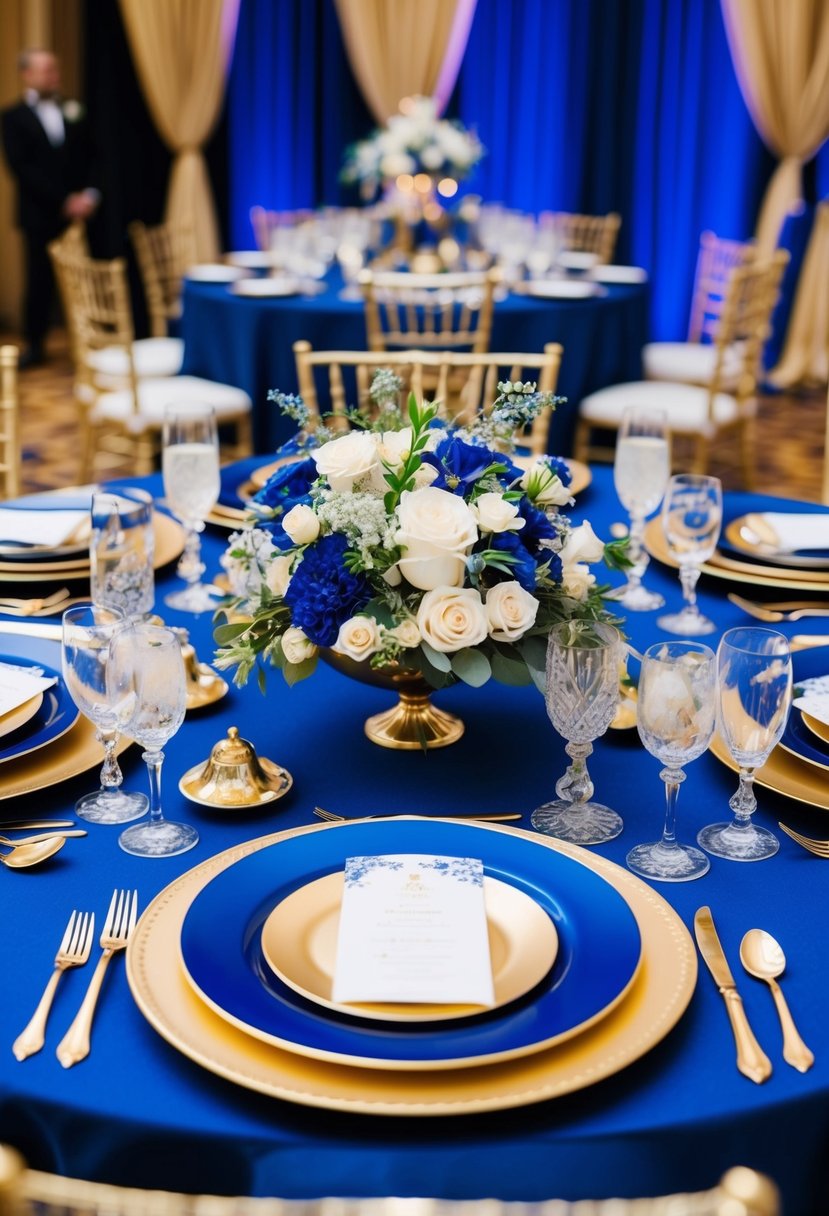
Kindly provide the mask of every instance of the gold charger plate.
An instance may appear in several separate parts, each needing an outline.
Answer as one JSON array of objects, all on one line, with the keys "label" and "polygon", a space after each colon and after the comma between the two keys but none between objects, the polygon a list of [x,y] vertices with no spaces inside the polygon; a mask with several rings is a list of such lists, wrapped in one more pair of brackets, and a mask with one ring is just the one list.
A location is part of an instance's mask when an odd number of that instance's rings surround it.
[{"label": "gold charger plate", "polygon": [[[822,769],[811,765],[777,745],[773,750],[765,764],[755,772],[755,783],[797,801],[821,809],[829,809],[829,783]],[[739,766],[733,759],[721,738],[717,733],[710,744],[712,754],[734,772],[739,772]]]},{"label": "gold charger plate", "polygon": [[598,855],[531,833],[520,833],[540,845],[568,854],[604,877],[628,901],[640,927],[643,961],[627,997],[611,1014],[582,1035],[540,1053],[506,1063],[456,1071],[401,1073],[328,1064],[272,1047],[225,1023],[197,998],[184,978],[179,945],[181,926],[192,901],[214,876],[250,854],[292,836],[336,828],[336,824],[292,829],[238,845],[198,865],[164,889],[147,908],[129,941],[126,961],[128,981],[140,1011],[161,1036],[177,1050],[207,1070],[245,1088],[300,1105],[375,1115],[418,1116],[454,1115],[520,1107],[577,1091],[615,1074],[647,1053],[670,1032],[688,1005],[697,980],[696,950],[683,923],[662,897],[636,877]]},{"label": "gold charger plate", "polygon": [[306,884],[277,904],[262,928],[261,948],[267,965],[284,983],[309,1001],[347,1015],[396,1022],[432,1022],[466,1017],[501,1007],[527,993],[549,973],[558,952],[558,936],[552,919],[526,893],[502,881],[484,876],[484,888],[495,1001],[492,1007],[466,1004],[338,1003],[331,999],[344,880],[344,873],[334,873]]},{"label": "gold charger plate", "polygon": [[[755,512],[741,516],[730,522],[725,529],[725,536],[732,547],[756,559],[763,559],[776,566],[806,570],[829,570],[829,552],[824,556],[815,557],[803,556],[796,552],[785,552],[775,548],[779,543],[773,530],[764,520],[762,513]],[[746,537],[745,529],[757,535],[757,540],[753,542]],[[767,531],[768,539],[762,540],[761,532]],[[829,528],[829,514],[826,519]]]},{"label": "gold charger plate", "polygon": [[[81,715],[72,727],[58,739],[40,749],[37,753],[15,758],[0,766],[0,800],[17,797],[58,784],[103,763],[103,749],[96,737],[95,727]],[[131,745],[131,740],[120,738],[115,753],[119,755]]]},{"label": "gold charger plate", "polygon": [[[14,563],[0,562],[0,582],[45,582],[88,578],[90,570],[88,554],[83,561],[63,561]],[[167,515],[156,511],[153,515],[153,524],[155,539],[154,569],[159,569],[177,559],[183,551],[186,537],[185,531],[179,523]]]},{"label": "gold charger plate", "polygon": [[806,726],[814,735],[825,743],[829,743],[829,725],[815,718],[811,715],[801,710],[801,715],[803,722]]},{"label": "gold charger plate", "polygon": [[38,692],[22,705],[0,716],[0,738],[23,726],[37,713],[43,702],[43,692]]},{"label": "gold charger plate", "polygon": [[[716,551],[714,556],[700,567],[702,573],[725,580],[781,589],[785,588],[801,591],[829,592],[829,574],[816,571],[800,572],[790,568],[769,566],[725,557]],[[678,564],[672,556],[664,536],[661,520],[658,515],[647,523],[644,533],[645,548],[652,557],[672,568],[678,568]]]}]

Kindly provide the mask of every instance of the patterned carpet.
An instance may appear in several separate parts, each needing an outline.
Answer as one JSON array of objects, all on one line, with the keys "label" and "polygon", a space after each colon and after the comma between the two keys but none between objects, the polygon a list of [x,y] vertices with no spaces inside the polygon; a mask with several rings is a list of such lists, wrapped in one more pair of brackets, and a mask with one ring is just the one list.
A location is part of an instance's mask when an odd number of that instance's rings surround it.
[{"label": "patterned carpet", "polygon": [[[49,340],[49,364],[20,374],[20,393],[24,488],[27,492],[75,483],[79,476],[79,454],[77,414],[72,395],[71,365],[64,335],[56,334]],[[823,391],[766,396],[761,399],[757,423],[758,469],[756,488],[770,494],[820,501],[826,408],[826,397]],[[715,447],[710,472],[722,478],[725,488],[738,488],[740,480],[737,446],[729,441]],[[127,464],[98,470],[98,475],[123,476],[131,472]]]}]

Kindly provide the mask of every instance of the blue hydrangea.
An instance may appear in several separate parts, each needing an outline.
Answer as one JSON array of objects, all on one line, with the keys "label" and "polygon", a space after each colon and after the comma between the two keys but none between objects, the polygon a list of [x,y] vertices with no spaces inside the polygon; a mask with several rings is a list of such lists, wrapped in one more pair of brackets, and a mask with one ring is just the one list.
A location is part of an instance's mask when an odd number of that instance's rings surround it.
[{"label": "blue hydrangea", "polygon": [[564,459],[553,456],[546,456],[544,459],[554,473],[556,473],[564,486],[569,487],[572,481],[572,473],[567,463]]},{"label": "blue hydrangea", "polygon": [[507,465],[507,472],[501,475],[501,480],[507,485],[521,476],[521,470],[512,464],[508,458],[482,445],[469,443],[456,436],[447,436],[438,446],[434,453],[423,453],[422,462],[438,469],[438,477],[431,483],[434,487],[465,496],[474,484],[494,462]]},{"label": "blue hydrangea", "polygon": [[561,584],[563,576],[563,568],[560,556],[545,549],[542,553],[542,561],[549,561],[549,577],[553,582]]},{"label": "blue hydrangea", "polygon": [[353,574],[346,567],[343,559],[348,547],[347,539],[339,534],[331,534],[322,538],[306,549],[303,559],[293,573],[284,598],[291,610],[292,624],[302,629],[310,640],[320,646],[332,646],[336,641],[340,626],[364,606],[372,596],[371,586],[362,574]]},{"label": "blue hydrangea", "polygon": [[281,508],[281,513],[286,513],[295,505],[299,503],[310,504],[309,487],[318,477],[316,466],[313,459],[308,458],[304,460],[283,465],[276,469],[267,482],[253,498],[256,503],[272,509]]},{"label": "blue hydrangea", "polygon": [[541,541],[554,539],[557,533],[555,528],[548,518],[545,512],[534,506],[525,496],[517,504],[519,517],[525,519],[525,525],[517,534],[523,544],[532,554],[537,555],[541,549]]},{"label": "blue hydrangea", "polygon": [[533,592],[536,584],[536,560],[525,546],[520,538],[520,534],[513,531],[506,531],[493,536],[489,543],[489,548],[508,554],[515,559],[509,566],[509,574],[505,577],[517,581],[526,591]]}]

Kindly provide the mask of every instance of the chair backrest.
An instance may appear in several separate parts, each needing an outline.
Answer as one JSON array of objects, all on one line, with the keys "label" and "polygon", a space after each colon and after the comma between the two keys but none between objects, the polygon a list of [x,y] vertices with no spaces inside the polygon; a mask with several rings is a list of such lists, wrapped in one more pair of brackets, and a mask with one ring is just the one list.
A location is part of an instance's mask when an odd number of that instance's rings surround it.
[{"label": "chair backrest", "polygon": [[20,447],[17,378],[18,350],[14,345],[0,346],[0,499],[10,499],[20,494]]},{"label": "chair backrest", "polygon": [[183,277],[188,268],[198,261],[195,229],[191,226],[182,226],[165,223],[152,227],[138,221],[129,225],[129,232],[134,248],[147,304],[151,334],[155,337],[167,336],[170,321],[180,316]]},{"label": "chair backrest", "polygon": [[[476,413],[489,413],[496,396],[498,381],[535,380],[539,392],[554,392],[562,354],[560,344],[548,343],[542,353],[483,352],[475,353],[413,349],[401,351],[314,351],[307,341],[294,343],[299,391],[313,416],[320,418],[320,397],[330,402],[333,427],[347,429],[346,411],[350,406],[371,414],[373,406],[370,396],[371,381],[376,370],[388,367],[402,380],[401,406],[411,391],[420,402],[426,397],[441,403],[443,415],[461,423],[472,421]],[[544,454],[546,448],[552,410],[547,408],[536,417],[529,435],[517,437],[534,454]]]},{"label": "chair backrest", "polygon": [[55,243],[66,252],[82,256],[89,256],[89,246],[87,236],[86,227],[83,221],[74,221],[56,238]]},{"label": "chair backrest", "polygon": [[[732,269],[725,286],[720,314],[712,335],[717,357],[710,388],[712,397],[717,392],[730,389],[741,402],[753,397],[760,377],[763,347],[771,331],[771,317],[779,297],[781,279],[790,256],[787,251],[777,250],[768,258],[753,257]],[[735,361],[738,368],[735,376]]]},{"label": "chair backrest", "polygon": [[732,272],[753,260],[757,254],[756,245],[718,238],[713,232],[705,231],[701,236],[693,290],[691,311],[689,320],[688,341],[697,343],[714,337],[724,305],[726,292]]},{"label": "chair backrest", "polygon": [[491,336],[494,288],[500,277],[495,271],[424,274],[405,272],[373,272],[365,269],[358,277],[364,300],[368,346],[375,351],[410,348],[470,350],[478,354],[488,349]]},{"label": "chair backrest", "polygon": [[555,232],[560,249],[566,251],[595,253],[602,264],[612,263],[621,222],[620,214],[613,212],[600,216],[585,215],[563,212],[543,212],[539,217],[539,226],[542,230],[551,228]]}]

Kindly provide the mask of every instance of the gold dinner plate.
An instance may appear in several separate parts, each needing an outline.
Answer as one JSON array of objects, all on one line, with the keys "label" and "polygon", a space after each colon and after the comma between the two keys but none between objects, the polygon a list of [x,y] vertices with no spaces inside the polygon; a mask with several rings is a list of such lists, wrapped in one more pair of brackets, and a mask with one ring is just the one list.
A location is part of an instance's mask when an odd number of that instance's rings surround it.
[{"label": "gold dinner plate", "polygon": [[[787,552],[779,549],[779,541],[772,527],[765,520],[762,513],[750,513],[739,517],[728,524],[724,531],[726,539],[733,548],[748,555],[756,560],[763,559],[776,566],[808,570],[829,570],[829,550],[824,556],[806,556],[796,552]],[[755,535],[755,540],[749,539],[749,534]]]},{"label": "gold dinner plate", "polygon": [[0,716],[0,738],[23,726],[36,714],[42,705],[43,697],[43,692],[38,692],[23,704]]},{"label": "gold dinner plate", "polygon": [[405,1003],[337,1003],[332,998],[332,993],[341,907],[345,874],[338,872],[310,882],[279,902],[263,925],[261,943],[265,961],[285,984],[312,1002],[347,1015],[393,1022],[430,1022],[466,1017],[501,1007],[532,990],[551,970],[558,950],[558,936],[553,921],[531,897],[509,884],[485,875],[484,888],[495,1001],[492,1005]]},{"label": "gold dinner plate", "polygon": [[[88,553],[82,561],[62,560],[20,563],[0,562],[0,582],[44,582],[88,578],[90,570]],[[153,515],[153,526],[155,538],[154,568],[159,569],[177,559],[183,551],[186,537],[185,531],[178,522],[165,514],[156,511]]]},{"label": "gold dinner plate", "polygon": [[[0,766],[0,800],[17,797],[56,785],[103,763],[103,749],[96,737],[95,727],[81,715],[72,727],[58,739],[32,753],[13,759]],[[116,754],[120,755],[132,742],[122,737],[117,744]]]},{"label": "gold dinner plate", "polygon": [[[710,576],[734,582],[784,589],[807,591],[829,592],[829,572],[803,571],[788,568],[762,565],[758,563],[728,558],[717,551],[708,562],[703,563],[700,568],[701,572]],[[673,568],[678,568],[678,564],[671,554],[662,527],[661,519],[658,515],[647,523],[644,533],[644,543],[649,554],[657,560]]]},{"label": "gold dinner plate", "polygon": [[336,824],[295,829],[243,843],[205,861],[170,884],[149,904],[128,943],[126,963],[129,985],[140,1011],[169,1044],[205,1069],[247,1089],[306,1106],[375,1115],[420,1116],[455,1115],[518,1107],[548,1100],[586,1087],[621,1071],[656,1046],[677,1023],[693,995],[697,974],[696,952],[685,926],[667,902],[641,880],[598,855],[533,833],[518,833],[540,845],[570,855],[603,877],[627,900],[640,927],[643,961],[625,1000],[607,1017],[577,1037],[539,1053],[504,1063],[454,1071],[391,1072],[325,1063],[267,1045],[218,1018],[192,991],[183,974],[179,946],[182,924],[193,899],[219,873],[254,852],[294,836],[322,830],[336,830]]},{"label": "gold dinner plate", "polygon": [[[765,764],[755,772],[755,783],[797,801],[821,809],[829,809],[829,781],[821,768],[810,764],[777,745],[773,750]],[[717,733],[710,744],[712,754],[734,772],[738,772],[740,768]]]},{"label": "gold dinner plate", "polygon": [[825,743],[829,743],[829,724],[825,723],[805,712],[801,711],[802,720],[804,724],[814,735]]}]

